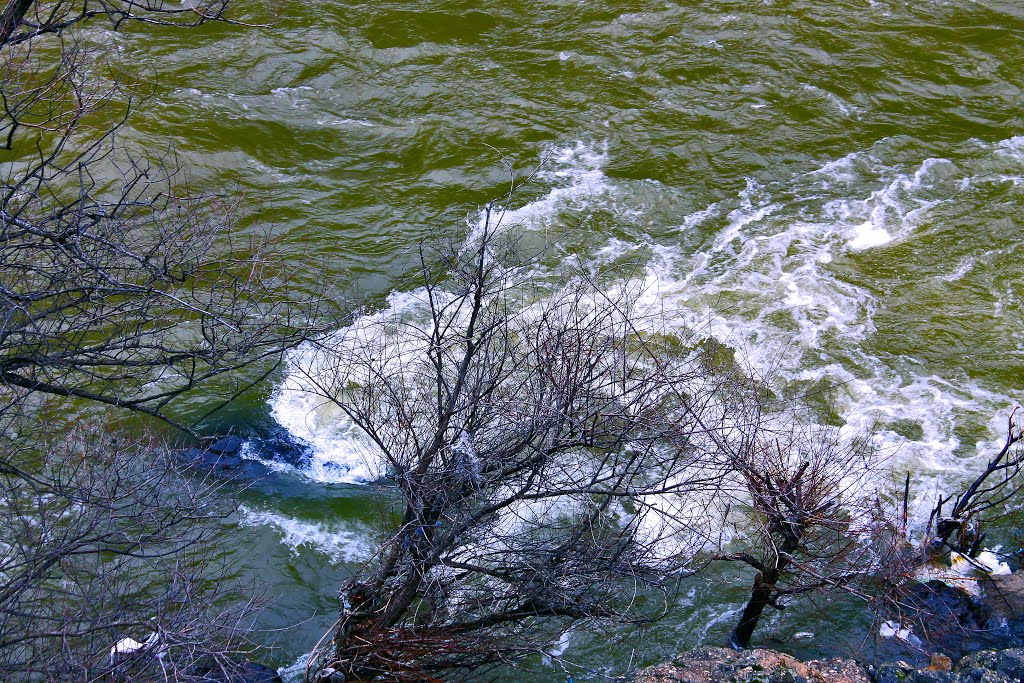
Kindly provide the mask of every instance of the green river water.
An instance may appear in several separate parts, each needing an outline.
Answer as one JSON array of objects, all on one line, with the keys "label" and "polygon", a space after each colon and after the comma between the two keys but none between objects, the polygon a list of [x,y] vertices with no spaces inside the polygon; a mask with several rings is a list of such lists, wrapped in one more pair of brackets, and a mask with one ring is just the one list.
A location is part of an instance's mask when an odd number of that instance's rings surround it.
[{"label": "green river water", "polygon": [[[881,0],[706,2],[563,0],[352,2],[276,3],[268,28],[208,24],[186,34],[143,25],[108,37],[151,94],[125,132],[139,149],[174,149],[198,188],[243,192],[296,255],[327,263],[332,286],[356,286],[371,300],[401,306],[400,282],[419,240],[476,222],[480,205],[505,190],[510,173],[539,172],[509,203],[511,229],[565,235],[564,254],[586,264],[640,263],[651,294],[679,312],[680,322],[716,336],[756,369],[771,370],[781,394],[808,398],[820,418],[858,433],[872,428],[896,475],[913,467],[923,515],[935,490],[955,483],[1001,439],[1007,413],[1024,395],[1021,318],[1024,264],[1024,4],[1018,0]],[[266,583],[271,601],[263,620],[281,667],[299,661],[336,617],[338,584],[373,545],[367,530],[377,510],[363,457],[342,425],[317,411],[284,374],[217,424],[253,434],[252,451],[276,468],[274,476],[243,494],[243,511],[234,534],[241,568]],[[641,633],[569,634],[561,643],[579,681],[658,660],[699,642],[722,643],[744,598],[749,575],[715,574],[696,580],[669,621]],[[871,624],[858,605],[817,602],[772,617],[756,637],[807,654],[830,654],[860,645]],[[524,680],[565,681],[565,674],[540,662]],[[265,22],[268,8],[237,6],[237,18]],[[295,438],[304,450],[281,445]],[[790,640],[798,630],[815,637]]]}]

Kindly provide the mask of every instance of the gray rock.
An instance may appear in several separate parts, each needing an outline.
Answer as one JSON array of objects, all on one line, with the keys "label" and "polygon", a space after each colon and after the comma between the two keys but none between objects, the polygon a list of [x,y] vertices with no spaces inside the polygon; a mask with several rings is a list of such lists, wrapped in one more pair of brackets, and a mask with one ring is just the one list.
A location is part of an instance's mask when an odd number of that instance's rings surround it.
[{"label": "gray rock", "polygon": [[[976,653],[964,658],[954,670],[962,676],[964,681],[975,683],[994,683],[998,681],[1024,682],[1024,649],[1011,649],[1007,650],[993,650]],[[999,678],[985,676],[989,674],[996,674]]]}]

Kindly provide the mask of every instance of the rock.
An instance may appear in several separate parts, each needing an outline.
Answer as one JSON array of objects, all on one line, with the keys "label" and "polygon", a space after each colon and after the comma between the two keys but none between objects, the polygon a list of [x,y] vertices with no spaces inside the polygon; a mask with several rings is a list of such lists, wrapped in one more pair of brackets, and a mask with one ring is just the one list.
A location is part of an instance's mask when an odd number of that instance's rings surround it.
[{"label": "rock", "polygon": [[246,661],[229,663],[223,667],[205,666],[192,671],[190,677],[200,683],[284,683],[276,670],[261,664]]},{"label": "rock", "polygon": [[881,665],[873,671],[872,676],[873,683],[959,683],[957,676],[947,671],[927,670],[918,670],[905,662],[894,663]]},{"label": "rock", "polygon": [[930,614],[952,621],[949,625],[969,629],[986,629],[991,615],[991,609],[975,596],[961,589],[956,588],[937,580],[933,580],[921,585],[916,591],[912,591],[911,603],[922,608]]},{"label": "rock", "polygon": [[242,476],[246,478],[261,479],[268,477],[273,471],[264,464],[256,460],[242,459],[239,470]]},{"label": "rock", "polygon": [[993,613],[991,608],[979,598],[961,588],[934,579],[924,583],[920,583],[913,587],[901,602],[912,619],[922,623],[928,635],[928,646],[958,656],[970,649],[978,649],[985,640]]},{"label": "rock", "polygon": [[236,455],[218,454],[209,453],[204,459],[204,462],[208,467],[226,470],[236,469],[242,465],[243,461],[241,457]]},{"label": "rock", "polygon": [[179,457],[192,467],[208,470],[222,474],[228,474],[245,478],[258,479],[270,475],[270,469],[257,460],[243,458],[240,453],[242,446],[247,442],[243,438],[236,436],[228,436],[216,440],[207,449],[195,448],[185,449],[179,452]]},{"label": "rock", "polygon": [[190,464],[196,463],[196,462],[201,460],[205,452],[203,450],[196,448],[187,448],[175,452],[178,458]]},{"label": "rock", "polygon": [[211,444],[208,448],[209,451],[220,454],[237,454],[246,440],[238,436],[233,435],[218,439]]},{"label": "rock", "polygon": [[721,648],[705,647],[679,657],[669,664],[664,664],[642,670],[633,683],[1024,683],[1024,649],[988,650],[965,657],[952,671],[948,670],[951,660],[944,655],[938,654],[932,657],[932,664],[926,669],[919,669],[903,661],[865,668],[850,659],[815,660],[803,662],[785,654],[764,650],[737,652]]},{"label": "rock", "polygon": [[634,683],[814,683],[871,683],[866,671],[853,661],[836,658],[822,661],[816,660],[802,662],[789,655],[768,650],[751,650],[739,652],[723,648],[702,647],[680,657],[669,664],[664,664],[643,670],[634,678]]},{"label": "rock", "polygon": [[[964,658],[957,666],[955,671],[962,676],[964,681],[978,682],[999,681],[1004,680],[1016,683],[1024,680],[1024,649],[1012,649],[1008,650],[993,650],[976,653]],[[1004,678],[984,677],[990,674],[996,674]]]},{"label": "rock", "polygon": [[813,672],[821,673],[825,681],[833,681],[856,682],[869,680],[863,666],[852,660],[837,657],[825,660],[812,660],[806,663]]},{"label": "rock", "polygon": [[870,666],[869,671],[870,678],[873,683],[902,683],[908,680],[908,676],[913,674],[915,668],[910,664],[903,661],[881,664],[876,668]]},{"label": "rock", "polygon": [[984,591],[989,605],[997,612],[1003,615],[1008,619],[1013,620],[1024,618],[1024,573],[996,575],[990,577],[984,584]]},{"label": "rock", "polygon": [[927,670],[942,671],[950,671],[952,668],[952,661],[948,656],[938,653],[931,655],[931,660]]}]

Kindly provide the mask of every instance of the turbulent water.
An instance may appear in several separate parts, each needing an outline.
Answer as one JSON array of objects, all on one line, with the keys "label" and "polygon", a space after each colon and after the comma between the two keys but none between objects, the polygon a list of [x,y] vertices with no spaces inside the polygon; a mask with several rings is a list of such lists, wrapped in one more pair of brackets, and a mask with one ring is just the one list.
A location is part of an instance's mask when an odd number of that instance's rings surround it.
[{"label": "turbulent water", "polygon": [[[353,287],[382,306],[410,305],[401,284],[419,240],[438,233],[457,234],[478,219],[479,205],[503,192],[514,175],[537,174],[509,201],[511,230],[540,231],[562,242],[566,258],[590,265],[640,262],[648,296],[662,300],[682,324],[727,342],[751,366],[771,375],[780,393],[808,403],[822,421],[873,434],[897,475],[912,468],[922,501],[955,483],[1000,440],[1009,410],[1022,398],[1022,219],[1024,191],[1024,5],[1012,0],[887,0],[724,2],[452,2],[409,0],[401,2],[280,3],[266,27],[210,25],[184,35],[148,26],[108,38],[136,70],[149,99],[132,122],[127,138],[141,149],[173,147],[197,188],[239,191],[262,210],[252,224],[273,227],[296,255],[324,262],[337,289]],[[373,472],[344,424],[296,390],[304,359],[300,350],[262,398],[232,415],[255,434],[249,452],[272,463],[276,475],[246,494],[237,536],[243,565],[269,584],[273,599],[265,625],[276,629],[280,664],[295,661],[336,618],[336,591],[348,567],[373,552],[369,529],[378,507],[364,482]],[[700,641],[722,640],[742,600],[745,577],[716,576],[721,587],[696,582],[671,621],[640,640],[623,638],[611,654],[572,633],[561,644],[580,670],[649,661]],[[863,632],[826,627],[813,608],[769,623],[762,637],[820,632],[803,645],[818,653],[854,642]],[[241,20],[267,22],[267,7],[237,7]]]}]

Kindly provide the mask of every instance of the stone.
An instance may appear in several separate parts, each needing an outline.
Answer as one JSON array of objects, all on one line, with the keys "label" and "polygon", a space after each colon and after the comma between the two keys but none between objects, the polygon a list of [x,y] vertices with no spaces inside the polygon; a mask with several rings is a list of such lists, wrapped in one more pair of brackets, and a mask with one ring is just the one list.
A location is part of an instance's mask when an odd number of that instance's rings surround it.
[{"label": "stone", "polygon": [[952,668],[952,661],[948,656],[938,653],[936,653],[931,656],[931,660],[927,670],[940,671],[950,671]]},{"label": "stone", "polygon": [[1024,649],[1000,649],[977,652],[963,659],[950,671],[951,658],[941,654],[933,655],[931,665],[923,670],[903,661],[882,664],[876,667],[863,667],[851,659],[814,660],[802,662],[789,655],[767,650],[751,650],[738,652],[721,648],[703,647],[677,657],[670,663],[643,669],[634,679],[634,683],[1024,683]]},{"label": "stone", "polygon": [[948,585],[942,581],[933,579],[925,583],[917,584],[904,601],[922,613],[929,615],[929,623],[933,632],[939,625],[958,632],[963,629],[974,630],[982,630],[987,629],[992,610],[974,595],[960,588]]},{"label": "stone", "polygon": [[[956,668],[957,673],[963,675],[979,673],[987,671],[1003,676],[1006,680],[1015,682],[1024,681],[1024,649],[1011,649],[1007,650],[992,650],[975,653],[964,658]],[[980,677],[974,678],[968,678],[964,680],[977,681],[984,680]]]},{"label": "stone", "polygon": [[835,659],[804,662],[784,653],[758,649],[738,652],[730,649],[711,647],[702,647],[675,659],[672,663],[660,665],[643,670],[634,678],[635,683],[871,683],[866,670],[851,660]]},{"label": "stone", "polygon": [[219,667],[207,666],[195,669],[189,676],[200,683],[284,683],[276,669],[258,663],[245,661],[231,663],[223,668]]},{"label": "stone", "polygon": [[955,660],[970,652],[986,647],[994,647],[1003,643],[1000,633],[993,629],[993,610],[982,599],[959,587],[949,585],[941,580],[934,579],[913,586],[900,601],[905,612],[903,617],[907,625],[913,624],[913,631],[927,635],[927,649],[946,653]]},{"label": "stone", "polygon": [[983,587],[988,604],[997,612],[1003,615],[1008,619],[1013,620],[1024,618],[1024,573],[997,575],[992,576],[985,582]]},{"label": "stone", "polygon": [[271,472],[269,468],[259,461],[241,457],[239,453],[241,446],[245,441],[239,437],[230,436],[220,439],[213,443],[208,449],[192,448],[185,449],[178,452],[178,457],[192,467],[208,470],[220,473],[228,473],[245,478],[257,479],[269,476]]},{"label": "stone", "polygon": [[224,454],[216,452],[194,448],[190,448],[180,452],[180,457],[194,467],[209,468],[229,469],[240,466],[243,460],[239,455]]},{"label": "stone", "polygon": [[209,451],[220,454],[237,454],[246,440],[238,436],[233,435],[220,438],[212,443],[208,448]]}]

